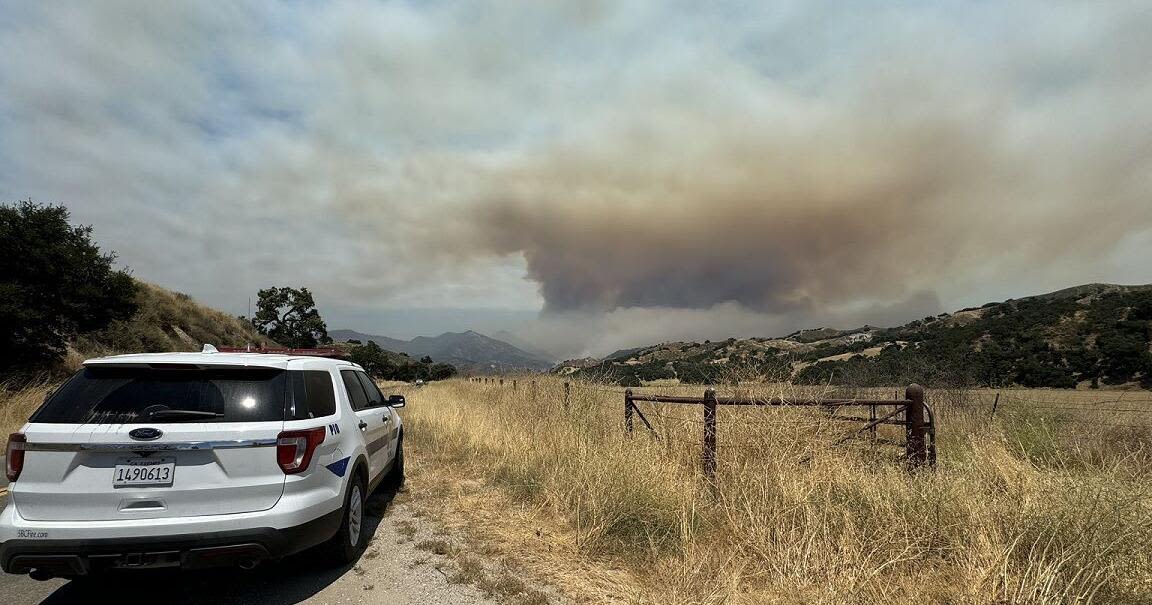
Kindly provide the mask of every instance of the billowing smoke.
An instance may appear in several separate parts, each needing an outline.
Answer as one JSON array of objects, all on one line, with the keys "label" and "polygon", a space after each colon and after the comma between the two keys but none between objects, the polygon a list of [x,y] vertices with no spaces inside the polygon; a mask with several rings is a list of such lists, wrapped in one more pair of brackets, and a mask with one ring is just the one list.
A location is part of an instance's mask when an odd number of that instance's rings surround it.
[{"label": "billowing smoke", "polygon": [[989,176],[1004,159],[993,140],[981,145],[976,139],[986,128],[971,132],[954,123],[909,124],[894,110],[877,105],[836,116],[815,116],[801,107],[717,115],[663,112],[653,121],[638,111],[624,132],[604,131],[578,147],[548,150],[494,179],[500,184],[473,210],[491,248],[501,253],[524,253],[531,278],[539,282],[549,311],[645,307],[703,308],[730,300],[760,310],[786,311],[873,296],[900,297],[947,271],[955,254],[956,238],[980,224],[958,212],[957,204],[976,216],[990,208],[979,196],[989,194],[968,182],[973,175]]},{"label": "billowing smoke", "polygon": [[539,283],[548,311],[607,310],[623,307],[705,308],[731,300],[752,309],[779,312],[831,307],[869,300],[894,301],[921,290],[946,287],[950,280],[990,269],[1004,275],[1098,260],[1127,234],[1147,230],[1152,222],[1152,202],[1146,176],[1152,168],[1150,118],[1130,113],[1124,123],[1089,116],[1070,129],[1064,114],[995,99],[1001,90],[950,90],[925,77],[886,83],[864,97],[825,99],[772,96],[738,105],[670,104],[666,98],[627,108],[593,132],[540,149],[495,172],[469,208],[481,242],[494,252],[525,255],[529,277]]}]

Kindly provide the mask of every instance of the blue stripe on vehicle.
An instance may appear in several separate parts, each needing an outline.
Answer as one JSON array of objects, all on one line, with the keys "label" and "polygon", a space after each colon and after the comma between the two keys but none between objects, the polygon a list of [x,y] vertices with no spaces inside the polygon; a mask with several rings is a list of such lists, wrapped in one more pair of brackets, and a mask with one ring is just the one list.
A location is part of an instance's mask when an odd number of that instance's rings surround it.
[{"label": "blue stripe on vehicle", "polygon": [[349,456],[332,463],[325,466],[338,477],[342,477],[345,475],[350,458]]}]

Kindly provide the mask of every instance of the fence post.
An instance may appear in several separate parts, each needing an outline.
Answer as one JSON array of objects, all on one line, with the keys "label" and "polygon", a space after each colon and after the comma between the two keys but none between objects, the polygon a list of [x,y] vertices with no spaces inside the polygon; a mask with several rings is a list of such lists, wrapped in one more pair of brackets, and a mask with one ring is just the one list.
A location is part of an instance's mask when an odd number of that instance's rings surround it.
[{"label": "fence post", "polygon": [[625,390],[624,411],[625,431],[630,436],[633,431],[633,402],[632,400],[633,392],[630,388]]},{"label": "fence post", "polygon": [[517,390],[517,380],[513,380],[512,383],[512,388],[514,391]]},{"label": "fence post", "polygon": [[505,379],[501,378],[499,380],[499,385],[502,386],[504,385],[504,380]]},{"label": "fence post", "polygon": [[715,389],[709,387],[704,394],[703,414],[704,426],[702,460],[703,473],[710,483],[715,480],[716,462],[716,419],[717,401]]},{"label": "fence post", "polygon": [[537,401],[537,385],[535,380],[531,380],[531,399],[534,405]]},{"label": "fence post", "polygon": [[571,390],[571,386],[569,382],[564,382],[564,396],[563,405],[565,410],[569,409],[570,402]]},{"label": "fence post", "polygon": [[994,420],[996,411],[997,411],[998,403],[1000,396],[999,390],[996,394],[992,408],[990,418],[990,420]]},{"label": "fence post", "polygon": [[906,391],[907,402],[905,415],[906,433],[906,455],[909,467],[914,469],[925,464],[927,460],[924,405],[925,392],[923,387],[917,384],[910,384]]}]

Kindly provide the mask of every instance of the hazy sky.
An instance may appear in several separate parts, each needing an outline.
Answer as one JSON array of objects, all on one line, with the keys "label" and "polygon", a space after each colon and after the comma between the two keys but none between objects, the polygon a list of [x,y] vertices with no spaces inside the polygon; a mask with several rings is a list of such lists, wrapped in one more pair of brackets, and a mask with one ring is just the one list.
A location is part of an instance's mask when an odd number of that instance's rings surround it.
[{"label": "hazy sky", "polygon": [[489,332],[504,328],[564,356],[662,340],[782,334],[803,326],[902,323],[922,315],[1094,281],[1152,283],[1152,35],[1152,6],[1147,2],[762,2],[548,1],[294,2],[12,1],[0,2],[0,199],[63,203],[139,276],[238,314],[261,286],[310,286],[330,326],[404,337],[472,327]]}]

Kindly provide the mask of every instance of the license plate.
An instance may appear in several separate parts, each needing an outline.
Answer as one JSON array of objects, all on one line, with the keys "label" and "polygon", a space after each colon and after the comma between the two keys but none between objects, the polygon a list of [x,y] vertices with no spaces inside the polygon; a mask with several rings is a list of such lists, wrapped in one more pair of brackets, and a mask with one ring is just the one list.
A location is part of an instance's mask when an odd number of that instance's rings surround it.
[{"label": "license plate", "polygon": [[173,482],[175,463],[175,457],[162,457],[152,458],[122,458],[118,459],[114,469],[113,480],[113,487],[166,486],[171,486]]}]

